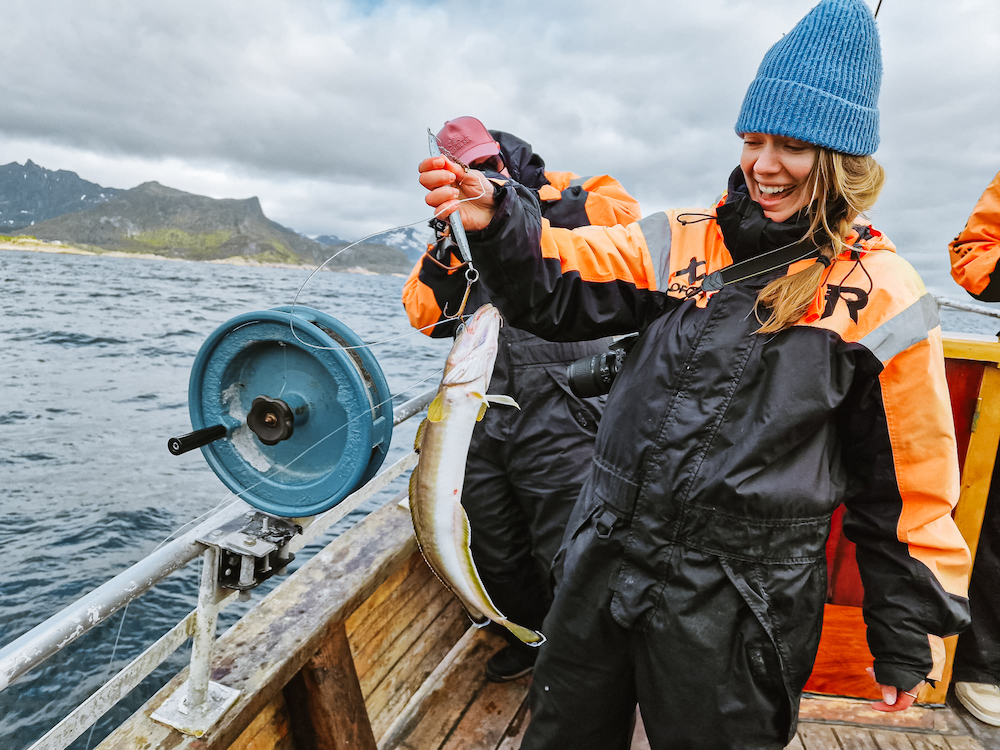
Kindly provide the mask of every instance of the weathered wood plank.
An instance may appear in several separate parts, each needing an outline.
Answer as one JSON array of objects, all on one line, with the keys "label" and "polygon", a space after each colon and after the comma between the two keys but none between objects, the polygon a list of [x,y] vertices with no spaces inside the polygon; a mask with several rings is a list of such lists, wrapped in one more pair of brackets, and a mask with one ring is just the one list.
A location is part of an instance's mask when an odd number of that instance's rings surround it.
[{"label": "weathered wood plank", "polygon": [[983,745],[971,736],[964,737],[946,737],[947,746],[951,750],[984,750]]},{"label": "weathered wood plank", "polygon": [[329,627],[328,636],[312,659],[291,679],[284,689],[297,750],[378,750],[369,721],[365,704],[358,681],[345,628],[341,622]]},{"label": "weathered wood plank", "polygon": [[425,579],[423,589],[409,598],[407,606],[396,613],[396,617],[383,628],[355,658],[356,663],[362,664],[361,688],[367,700],[371,698],[373,692],[424,632],[454,598],[436,578]]},{"label": "weathered wood plank", "polygon": [[798,734],[805,750],[841,750],[841,746],[835,735],[833,727],[824,725],[804,723],[799,725]]},{"label": "weathered wood plank", "polygon": [[280,694],[264,708],[230,747],[229,750],[299,750],[294,746],[283,696]]},{"label": "weathered wood plank", "polygon": [[968,734],[960,720],[949,707],[930,708],[917,706],[901,712],[889,713],[875,711],[869,702],[854,699],[821,697],[804,697],[800,704],[800,721],[821,721],[826,723],[865,726],[875,728],[894,728],[902,730],[913,730],[956,735]]},{"label": "weathered wood plank", "polygon": [[800,737],[796,734],[791,743],[786,746],[785,750],[804,750],[804,746]]},{"label": "weathered wood plank", "polygon": [[877,730],[872,730],[872,735],[876,742],[879,750],[913,750],[913,746],[905,733],[879,729]]},{"label": "weathered wood plank", "polygon": [[343,621],[416,551],[409,512],[390,502],[328,545],[259,603],[217,641],[212,667],[212,679],[242,692],[233,707],[201,738],[185,736],[148,718],[151,713],[188,678],[186,668],[100,745],[100,750],[133,750],[137,747],[219,750],[229,747],[320,646],[329,623]]},{"label": "weathered wood plank", "polygon": [[[427,598],[429,585],[431,594],[438,589],[441,585],[419,557],[420,564],[410,568],[408,575],[386,594],[378,607],[370,610],[367,614],[352,630],[351,625],[355,617],[348,618],[348,634],[359,672],[359,676],[363,677],[366,669],[380,657],[379,642],[391,644],[391,637],[386,636],[387,628],[400,620],[400,613],[413,603],[414,598]],[[382,593],[392,583],[388,580],[376,594]],[[405,567],[410,567],[411,559]]]},{"label": "weathered wood plank", "polygon": [[845,727],[839,726],[834,728],[834,733],[841,744],[843,750],[879,750],[875,740],[868,730],[856,727]]},{"label": "weathered wood plank", "polygon": [[508,734],[511,725],[525,703],[530,685],[530,677],[526,676],[516,680],[504,683],[485,682],[475,699],[461,718],[442,747],[442,750],[495,750]]},{"label": "weathered wood plank", "polygon": [[377,738],[381,738],[425,682],[469,627],[468,619],[457,600],[451,598],[440,615],[422,634],[401,662],[385,678],[367,701],[373,729]]},{"label": "weathered wood plank", "polygon": [[[508,729],[508,733],[497,747],[497,750],[519,750],[523,740],[528,725],[530,721],[530,712],[526,701],[513,719]],[[632,750],[643,750],[634,745]]]},{"label": "weathered wood plank", "polygon": [[486,681],[482,663],[504,642],[497,636],[479,630],[470,640],[468,648],[464,649],[461,658],[455,658],[447,671],[439,675],[436,686],[424,696],[418,707],[408,707],[411,711],[404,721],[396,725],[391,733],[380,741],[380,750],[438,750],[457,721],[478,694]]},{"label": "weathered wood plank", "polygon": [[379,738],[380,747],[391,739],[400,735],[405,725],[420,713],[425,698],[436,690],[440,688],[446,676],[457,663],[463,659],[465,655],[472,647],[478,635],[476,627],[469,627],[413,694],[407,704],[400,710],[386,730]]},{"label": "weathered wood plank", "polygon": [[347,620],[345,624],[349,640],[353,643],[359,634],[372,629],[369,620],[375,612],[383,607],[388,599],[396,594],[396,589],[415,571],[426,566],[420,553],[416,552],[373,593]]},{"label": "weathered wood plank", "polygon": [[908,733],[907,736],[915,750],[948,750],[948,745],[945,739],[939,735]]}]

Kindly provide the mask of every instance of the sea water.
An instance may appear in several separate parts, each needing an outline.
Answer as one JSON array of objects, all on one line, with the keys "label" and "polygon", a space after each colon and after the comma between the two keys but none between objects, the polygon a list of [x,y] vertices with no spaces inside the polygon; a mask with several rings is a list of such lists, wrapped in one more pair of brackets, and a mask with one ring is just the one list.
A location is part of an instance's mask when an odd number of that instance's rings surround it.
[{"label": "sea water", "polygon": [[[189,523],[231,496],[196,450],[176,458],[167,452],[166,440],[191,430],[187,404],[188,378],[197,350],[212,331],[235,315],[292,303],[309,271],[0,250],[0,643],[1,647],[133,564]],[[25,749],[195,606],[200,566],[193,563],[0,693],[0,749]],[[411,331],[400,301],[402,278],[322,272],[310,279],[297,302],[336,316],[368,342],[384,341]],[[416,334],[372,348],[399,403],[434,384],[450,343]],[[72,748],[93,747],[188,662],[190,648],[187,644]],[[1000,321],[944,310],[944,329],[996,333]],[[387,466],[411,448],[416,418],[395,429]],[[971,302],[945,274],[926,275],[930,291]],[[280,580],[275,578],[254,592],[251,603],[231,606],[221,617],[220,632]],[[354,522],[369,506],[345,521]],[[294,565],[308,558],[308,547]]]},{"label": "sea water", "polygon": [[[167,451],[167,439],[191,431],[187,390],[191,367],[200,346],[217,327],[238,314],[291,304],[310,271],[0,250],[0,623],[1,647],[142,558],[181,528],[232,496],[196,450],[177,457]],[[0,747],[6,750],[24,749],[196,606],[200,563],[172,575],[141,598],[0,694]],[[400,300],[403,278],[322,272],[309,279],[297,302],[334,316],[370,343],[412,333]],[[372,348],[398,404],[436,385],[450,342],[415,334]],[[188,643],[100,723],[91,739],[85,734],[72,748],[92,747],[188,662]],[[417,418],[396,427],[386,467],[411,449]],[[269,590],[263,585],[249,603],[228,607],[220,622],[220,632]],[[309,557],[307,547],[292,567]]]}]

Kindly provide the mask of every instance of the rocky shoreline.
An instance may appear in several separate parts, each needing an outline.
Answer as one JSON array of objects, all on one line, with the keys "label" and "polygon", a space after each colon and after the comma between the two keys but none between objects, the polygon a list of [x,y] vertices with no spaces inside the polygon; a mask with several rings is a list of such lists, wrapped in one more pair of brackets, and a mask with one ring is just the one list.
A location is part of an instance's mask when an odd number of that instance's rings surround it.
[{"label": "rocky shoreline", "polygon": [[[315,267],[308,264],[296,264],[255,261],[252,257],[240,256],[204,261],[168,257],[147,253],[131,253],[119,251],[80,248],[60,241],[45,241],[30,237],[11,238],[0,241],[0,250],[10,250],[77,255],[115,257],[163,261],[207,263],[243,266],[311,270]],[[377,272],[360,266],[346,268],[326,269],[342,273],[350,273],[362,275],[381,275]],[[404,278],[404,274],[391,273],[385,275]]]}]

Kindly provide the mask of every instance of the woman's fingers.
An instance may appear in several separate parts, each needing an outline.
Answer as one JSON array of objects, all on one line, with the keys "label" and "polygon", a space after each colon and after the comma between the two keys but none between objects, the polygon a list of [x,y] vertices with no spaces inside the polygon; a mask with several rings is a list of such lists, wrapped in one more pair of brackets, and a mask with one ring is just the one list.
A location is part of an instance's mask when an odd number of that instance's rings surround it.
[{"label": "woman's fingers", "polygon": [[896,712],[905,710],[911,707],[916,699],[916,688],[909,692],[898,690],[894,687],[881,685],[883,696],[883,700],[872,704],[873,709],[884,712]]},{"label": "woman's fingers", "polygon": [[[921,683],[909,691],[900,690],[893,686],[883,685],[878,683],[883,697],[882,701],[875,702],[871,707],[875,710],[883,712],[896,712],[905,710],[912,706],[916,699]],[[870,667],[866,671],[875,679],[874,669]]]}]

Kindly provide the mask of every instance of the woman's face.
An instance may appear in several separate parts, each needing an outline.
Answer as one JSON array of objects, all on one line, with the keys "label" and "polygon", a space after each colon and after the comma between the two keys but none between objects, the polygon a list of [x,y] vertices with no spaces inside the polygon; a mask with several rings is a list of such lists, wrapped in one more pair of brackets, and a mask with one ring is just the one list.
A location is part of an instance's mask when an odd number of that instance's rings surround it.
[{"label": "woman's face", "polygon": [[783,136],[754,133],[748,133],[743,135],[743,147],[740,164],[745,177],[751,199],[763,206],[765,216],[776,222],[783,222],[809,203],[811,196],[811,188],[807,183],[807,179],[818,156],[818,146]]}]

